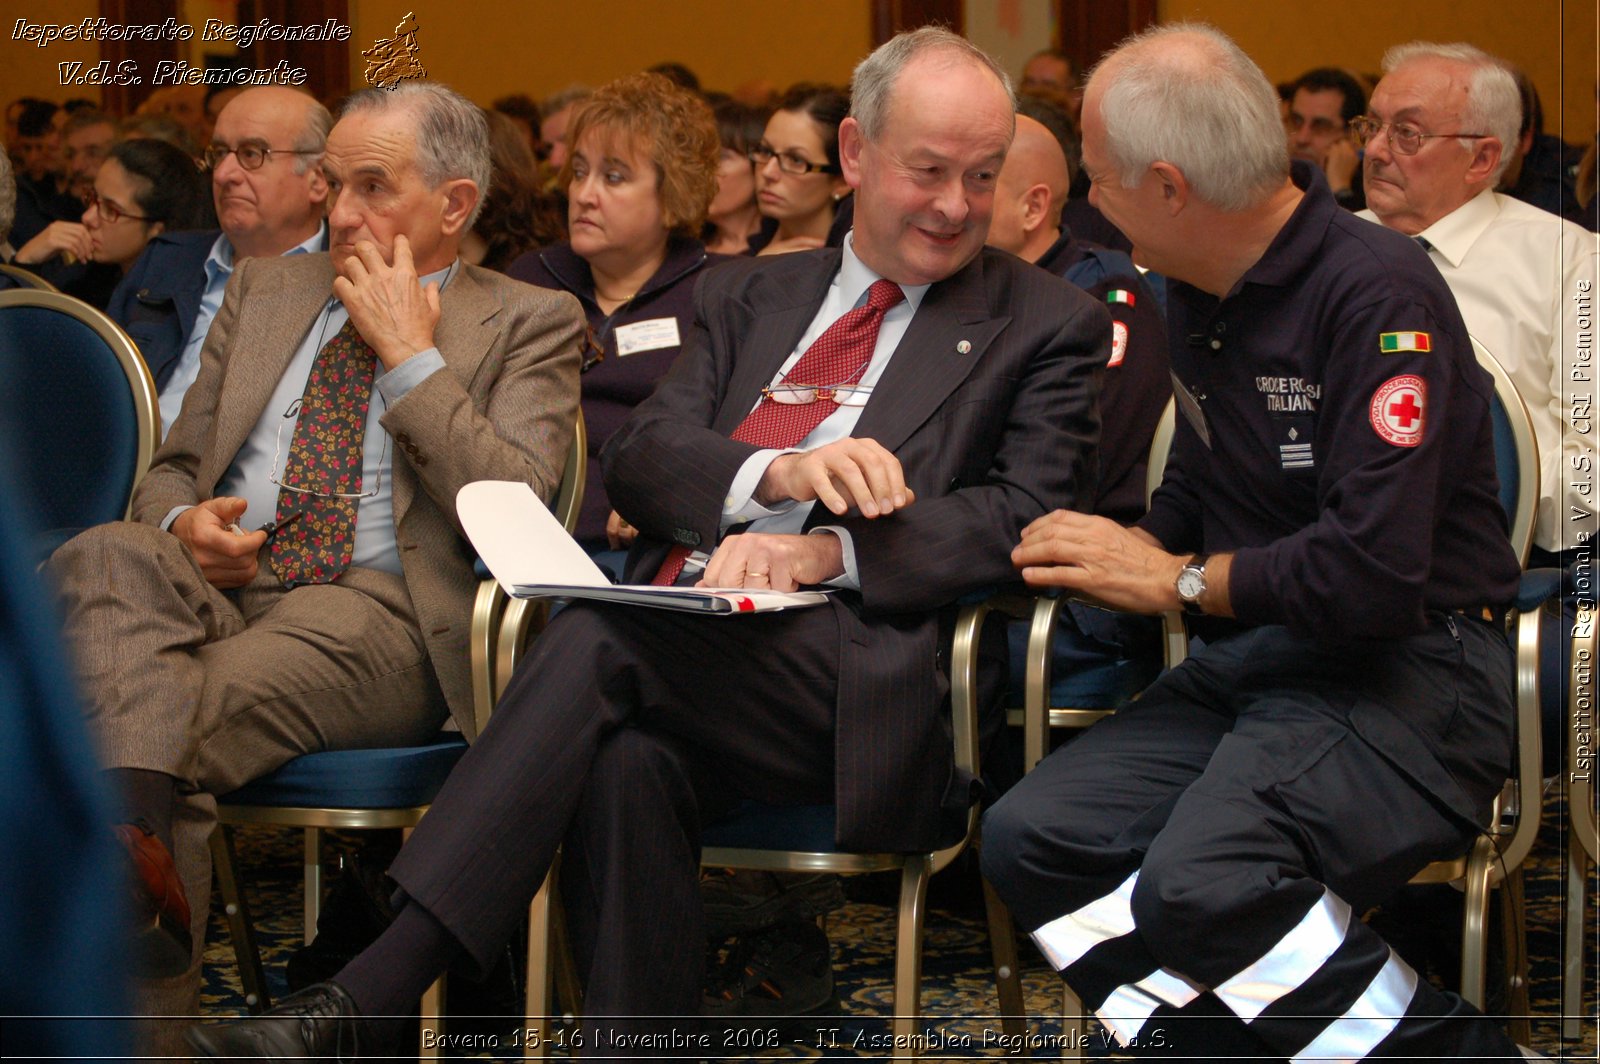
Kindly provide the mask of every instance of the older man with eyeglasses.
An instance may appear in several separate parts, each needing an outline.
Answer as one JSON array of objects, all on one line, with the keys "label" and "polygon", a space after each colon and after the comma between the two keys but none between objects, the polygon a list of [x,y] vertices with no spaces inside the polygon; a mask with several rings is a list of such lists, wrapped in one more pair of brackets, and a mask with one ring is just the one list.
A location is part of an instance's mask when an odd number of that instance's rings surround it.
[{"label": "older man with eyeglasses", "polygon": [[286,87],[264,86],[244,90],[221,111],[205,158],[212,175],[213,197],[220,230],[165,232],[154,238],[113,294],[107,311],[137,342],[159,389],[163,434],[171,427],[199,370],[201,348],[236,263],[246,258],[308,253],[325,250],[324,208],[328,192],[318,164],[332,120],[327,110],[307,93]]},{"label": "older man with eyeglasses", "polygon": [[[252,108],[249,92],[225,108],[211,152],[233,267],[209,330],[199,329],[198,374],[132,505],[133,520],[93,528],[65,544],[51,559],[91,724],[121,808],[115,831],[129,853],[142,1014],[194,1016],[210,880],[207,840],[216,823],[215,799],[306,752],[427,743],[451,717],[470,736],[475,729],[467,641],[476,578],[453,508],[458,489],[474,479],[517,480],[552,498],[571,442],[583,321],[576,303],[461,263],[457,252],[489,181],[488,125],[475,105],[440,85],[410,84],[353,96],[322,147],[295,140],[304,128]],[[328,192],[329,251],[277,256],[250,254],[279,229],[291,183]],[[159,1024],[143,1050],[178,1056],[176,1024]],[[294,172],[308,153],[321,155],[315,177]],[[132,298],[153,305],[153,277]]]}]

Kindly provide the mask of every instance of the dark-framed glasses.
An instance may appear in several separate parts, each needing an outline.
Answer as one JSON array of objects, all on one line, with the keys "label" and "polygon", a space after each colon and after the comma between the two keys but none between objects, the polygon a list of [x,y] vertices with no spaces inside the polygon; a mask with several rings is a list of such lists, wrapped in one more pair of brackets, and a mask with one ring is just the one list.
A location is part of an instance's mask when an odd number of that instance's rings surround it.
[{"label": "dark-framed glasses", "polygon": [[[381,491],[383,471],[388,453],[388,432],[383,432],[382,451],[371,491],[347,492],[317,491],[284,482],[279,473],[283,447],[282,437],[285,426],[294,423],[300,414],[304,399],[296,399],[285,411],[281,417],[276,432],[275,452],[268,480],[279,488],[298,494],[326,498],[358,499],[374,497]],[[285,465],[284,474],[290,472]]]},{"label": "dark-framed glasses", "polygon": [[1366,115],[1351,119],[1349,125],[1358,143],[1364,147],[1368,145],[1386,130],[1392,151],[1402,155],[1415,155],[1421,148],[1426,140],[1456,138],[1476,139],[1490,136],[1486,134],[1465,132],[1447,133],[1425,133],[1412,124],[1401,122],[1383,122]]},{"label": "dark-framed glasses", "polygon": [[215,170],[230,153],[235,155],[240,166],[245,169],[252,171],[260,169],[272,155],[322,155],[321,150],[277,149],[254,143],[244,143],[235,148],[220,144],[212,144],[205,150],[204,159],[208,168]]},{"label": "dark-framed glasses", "polygon": [[123,218],[147,222],[152,221],[150,217],[131,213],[123,208],[114,201],[103,197],[91,187],[85,195],[86,207],[91,208],[98,208],[101,220],[107,224],[114,224]]},{"label": "dark-framed glasses", "polygon": [[770,160],[776,158],[781,171],[792,174],[801,175],[812,173],[837,174],[841,172],[839,167],[828,164],[813,163],[794,151],[777,152],[771,145],[764,142],[749,150],[748,156],[752,164],[759,170]]}]

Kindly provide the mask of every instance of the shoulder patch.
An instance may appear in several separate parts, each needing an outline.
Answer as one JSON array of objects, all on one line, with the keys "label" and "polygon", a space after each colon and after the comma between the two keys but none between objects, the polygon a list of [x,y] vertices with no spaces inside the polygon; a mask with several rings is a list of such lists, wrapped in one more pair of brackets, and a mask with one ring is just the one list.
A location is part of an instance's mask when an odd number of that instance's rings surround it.
[{"label": "shoulder patch", "polygon": [[1131,307],[1136,305],[1135,295],[1132,291],[1124,289],[1111,289],[1106,292],[1105,301],[1109,304],[1125,304]]},{"label": "shoulder patch", "polygon": [[1388,332],[1380,334],[1380,352],[1387,354],[1406,352],[1431,352],[1431,337],[1429,333],[1416,331],[1401,331],[1399,332]]},{"label": "shoulder patch", "polygon": [[1129,336],[1128,326],[1123,322],[1113,320],[1112,348],[1110,357],[1107,363],[1107,367],[1116,367],[1122,363],[1126,354]]},{"label": "shoulder patch", "polygon": [[1415,447],[1422,441],[1426,409],[1425,382],[1416,375],[1403,375],[1392,378],[1381,385],[1375,392],[1369,405],[1369,419],[1376,433],[1389,444],[1401,447]]}]

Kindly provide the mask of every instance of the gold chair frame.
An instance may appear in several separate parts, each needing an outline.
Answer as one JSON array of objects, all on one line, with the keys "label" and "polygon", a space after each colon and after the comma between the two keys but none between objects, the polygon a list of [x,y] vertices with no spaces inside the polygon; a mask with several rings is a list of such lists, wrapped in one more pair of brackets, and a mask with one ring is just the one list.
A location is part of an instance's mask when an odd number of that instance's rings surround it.
[{"label": "gold chair frame", "polygon": [[[135,472],[131,483],[126,514],[130,512],[132,495],[161,442],[161,424],[156,386],[135,341],[112,319],[102,311],[78,299],[47,286],[0,291],[0,311],[10,307],[38,308],[66,315],[91,329],[107,346],[127,378],[137,421],[139,441],[135,455]],[[26,271],[0,265],[0,270],[13,274]]]},{"label": "gold chair frame", "polygon": [[47,280],[32,271],[10,263],[0,263],[0,274],[8,276],[15,280],[22,288],[48,292],[60,292],[59,288]]}]

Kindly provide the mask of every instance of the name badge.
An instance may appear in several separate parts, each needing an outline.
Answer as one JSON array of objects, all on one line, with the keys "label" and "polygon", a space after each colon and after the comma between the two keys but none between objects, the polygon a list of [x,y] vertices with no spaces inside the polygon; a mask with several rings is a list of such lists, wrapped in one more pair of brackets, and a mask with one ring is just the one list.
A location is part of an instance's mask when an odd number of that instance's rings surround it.
[{"label": "name badge", "polygon": [[1210,434],[1204,413],[1198,400],[1173,372],[1171,380],[1178,409],[1190,424],[1208,450],[1212,447]]},{"label": "name badge", "polygon": [[662,317],[619,326],[615,330],[618,354],[623,357],[642,352],[680,346],[681,341],[676,317]]}]

